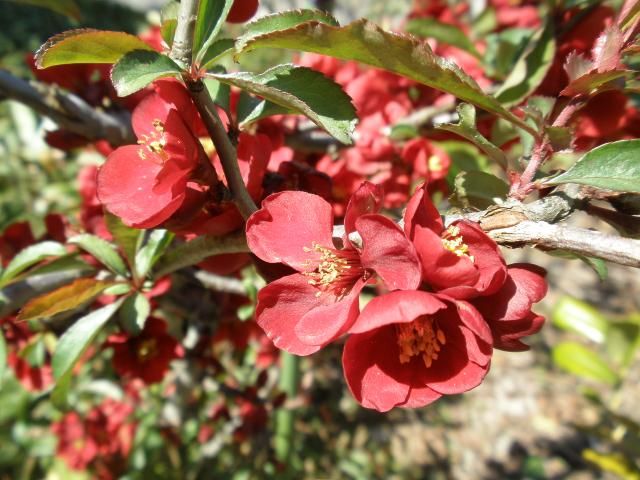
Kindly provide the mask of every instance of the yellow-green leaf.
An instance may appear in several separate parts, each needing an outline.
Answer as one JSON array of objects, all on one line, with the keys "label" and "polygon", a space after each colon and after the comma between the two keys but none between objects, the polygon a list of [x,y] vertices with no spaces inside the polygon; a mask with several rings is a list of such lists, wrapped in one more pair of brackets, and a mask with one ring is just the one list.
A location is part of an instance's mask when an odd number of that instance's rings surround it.
[{"label": "yellow-green leaf", "polygon": [[124,32],[106,31],[91,29],[77,29],[64,32],[52,37],[44,43],[36,53],[36,64],[39,69],[59,65],[82,63],[114,63],[127,53],[134,50],[153,50],[150,46],[135,36]]},{"label": "yellow-green leaf", "polygon": [[108,281],[101,281],[91,278],[84,278],[77,280],[70,284],[57,289],[51,292],[33,299],[26,304],[20,312],[18,316],[18,320],[33,320],[45,318],[49,318],[57,314],[77,308],[92,300],[104,290],[115,283]]}]

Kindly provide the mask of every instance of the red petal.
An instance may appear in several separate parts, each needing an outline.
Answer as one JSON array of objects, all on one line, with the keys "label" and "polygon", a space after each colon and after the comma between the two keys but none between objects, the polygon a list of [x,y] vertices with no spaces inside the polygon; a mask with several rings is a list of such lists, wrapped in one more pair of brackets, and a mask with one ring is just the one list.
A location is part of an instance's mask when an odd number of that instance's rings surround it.
[{"label": "red petal", "polygon": [[141,158],[140,153],[142,147],[131,145],[118,148],[109,157],[98,173],[98,188],[97,193],[100,200],[109,211],[122,218],[126,224],[140,228],[150,228],[158,225],[167,219],[177,210],[184,199],[186,186],[186,178],[175,175],[166,175],[162,183],[157,183],[157,178],[165,168],[161,165],[162,160],[149,151],[144,151],[145,159]]},{"label": "red petal", "polygon": [[405,408],[416,408],[425,406],[430,404],[442,397],[442,395],[427,386],[421,387],[412,386],[410,390],[409,394],[405,403],[398,406]]},{"label": "red petal", "polygon": [[192,125],[197,117],[197,111],[189,95],[184,86],[175,81],[159,81],[155,83],[156,92],[146,96],[135,108],[132,115],[132,124],[134,132],[139,139],[144,139],[143,135],[147,135],[155,130],[154,121],[159,120],[166,124],[167,116],[171,110],[177,111],[183,120],[187,125]]},{"label": "red petal", "polygon": [[243,133],[239,136],[237,153],[239,165],[244,182],[251,196],[255,198],[259,197],[262,187],[262,182],[272,151],[272,144],[268,136],[261,134],[251,135]]},{"label": "red petal", "polygon": [[464,241],[469,246],[469,254],[474,257],[474,266],[478,273],[478,279],[473,283],[460,282],[456,284],[450,284],[440,292],[449,296],[460,299],[466,299],[476,297],[480,295],[489,295],[495,293],[504,283],[506,276],[506,265],[497,245],[477,224],[466,222],[456,222],[455,226],[459,228]]},{"label": "red petal", "polygon": [[446,307],[446,304],[439,299],[433,294],[421,291],[404,291],[398,290],[375,298],[368,303],[354,324],[350,329],[349,333],[361,333],[373,330],[380,327],[396,323],[408,323],[423,315],[431,315]]},{"label": "red petal", "polygon": [[491,346],[492,342],[492,333],[488,324],[481,314],[469,303],[462,301],[455,301],[455,305],[457,309],[460,319],[465,326],[481,341]]},{"label": "red petal", "polygon": [[520,341],[521,338],[537,333],[542,327],[545,321],[544,317],[531,313],[527,317],[517,320],[492,322],[491,326],[494,337],[494,347],[501,350],[510,351],[522,351],[529,350],[529,346]]},{"label": "red petal", "polygon": [[363,240],[363,249],[361,255],[361,261],[364,268],[374,270],[382,279],[390,290],[411,290],[419,287],[421,280],[421,264],[413,244],[408,240],[402,231],[392,220],[377,214],[367,214],[357,219],[355,223],[358,232]]},{"label": "red petal", "polygon": [[515,264],[509,266],[507,272],[507,278],[500,290],[493,295],[474,300],[474,304],[488,320],[516,320],[525,317],[530,314],[532,304],[543,299],[547,291],[547,285],[545,279],[546,272],[542,268],[528,264]]},{"label": "red petal", "polygon": [[395,328],[391,325],[368,332],[350,336],[346,341],[342,356],[344,375],[349,388],[356,400],[365,407],[384,412],[405,403],[409,394],[412,383],[412,370],[400,364],[396,333]]},{"label": "red petal", "polygon": [[333,222],[332,206],[320,197],[309,193],[294,191],[286,191],[269,195],[262,203],[262,208],[256,212],[248,219],[246,229],[248,245],[253,253],[263,260],[270,263],[284,263],[299,271],[309,270],[309,261],[318,259],[319,255],[315,252],[304,251],[314,244],[333,248],[332,236]]},{"label": "red petal", "polygon": [[426,185],[421,185],[416,191],[409,201],[404,214],[404,229],[407,236],[413,240],[416,229],[425,228],[431,230],[439,235],[444,228],[444,225],[441,216],[431,200],[426,189]]},{"label": "red petal", "polygon": [[414,231],[414,244],[420,257],[423,268],[423,280],[437,290],[444,290],[451,287],[460,285],[473,286],[478,281],[479,273],[473,262],[467,256],[459,256],[445,248],[439,235],[428,229],[419,228]]},{"label": "red petal", "polygon": [[305,344],[296,334],[295,328],[300,319],[311,310],[322,304],[320,299],[315,296],[317,289],[309,284],[307,278],[300,274],[293,274],[270,283],[258,292],[258,303],[256,309],[256,321],[277,347],[293,354],[300,355],[309,355],[319,350],[322,346]]},{"label": "red petal", "polygon": [[[445,394],[455,394],[467,391],[475,387],[481,383],[488,370],[488,364],[481,366],[471,361],[467,339],[468,335],[465,331],[466,327],[461,325],[461,321],[456,311],[450,308],[437,314],[436,319],[438,327],[445,333],[446,343],[442,347],[438,357],[429,368],[416,369],[416,371],[421,372],[420,381],[423,385],[427,385],[438,393]],[[478,354],[471,343],[472,354]],[[416,356],[414,362],[419,361]]]},{"label": "red petal", "polygon": [[303,316],[295,327],[295,334],[305,343],[313,345],[325,345],[338,337],[348,330],[356,319],[359,313],[359,295],[366,282],[359,280],[347,296],[339,300],[334,296],[328,293],[324,293],[317,299],[324,303],[316,306]]},{"label": "red petal", "polygon": [[350,245],[348,235],[356,230],[355,221],[362,215],[367,214],[378,213],[382,207],[384,196],[383,187],[369,182],[363,182],[358,189],[352,195],[347,206],[344,220],[345,232],[345,245]]}]

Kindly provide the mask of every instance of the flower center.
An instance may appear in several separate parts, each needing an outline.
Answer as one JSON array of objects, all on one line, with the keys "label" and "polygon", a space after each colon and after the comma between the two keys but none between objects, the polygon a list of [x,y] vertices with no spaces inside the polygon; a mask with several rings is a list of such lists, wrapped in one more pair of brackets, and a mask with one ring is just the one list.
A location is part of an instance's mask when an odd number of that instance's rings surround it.
[{"label": "flower center", "polygon": [[319,289],[315,296],[320,296],[323,292],[330,291],[338,296],[343,296],[348,293],[359,278],[366,277],[367,273],[361,265],[360,258],[357,252],[349,249],[341,250],[326,247],[313,243],[312,248],[304,247],[304,252],[316,252],[320,254],[319,262],[309,260],[309,266],[315,266],[314,270],[303,273],[310,278],[308,283],[315,286]]},{"label": "flower center", "polygon": [[469,254],[469,248],[460,232],[460,228],[452,225],[448,227],[442,235],[442,243],[445,248],[460,257],[465,256],[473,263],[475,260],[474,256]]},{"label": "flower center", "polygon": [[[164,149],[166,145],[166,139],[164,135],[165,130],[164,127],[164,123],[158,119],[154,119],[152,123],[154,130],[147,135],[142,135],[142,138],[138,140],[138,144],[144,146],[147,150],[161,158],[162,163],[167,162],[169,155]],[[145,150],[140,148],[139,154],[142,159],[146,159]]]},{"label": "flower center", "polygon": [[433,155],[428,159],[428,168],[430,172],[438,172],[442,171],[444,166],[443,165],[442,161],[439,156]]},{"label": "flower center", "polygon": [[397,324],[397,342],[400,350],[399,359],[401,364],[407,363],[415,356],[421,356],[426,367],[428,368],[432,365],[433,361],[437,359],[442,346],[446,344],[446,338],[444,332],[434,324],[434,320],[431,317],[423,316],[410,323]]},{"label": "flower center", "polygon": [[149,360],[157,355],[157,342],[155,338],[151,338],[144,341],[138,346],[137,351],[137,356],[139,361],[144,362]]}]

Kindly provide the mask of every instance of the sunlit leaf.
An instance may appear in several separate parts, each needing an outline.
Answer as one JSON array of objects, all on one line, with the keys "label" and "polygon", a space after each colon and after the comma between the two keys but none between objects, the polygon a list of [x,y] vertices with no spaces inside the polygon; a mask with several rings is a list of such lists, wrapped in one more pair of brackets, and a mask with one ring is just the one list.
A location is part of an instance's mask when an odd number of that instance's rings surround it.
[{"label": "sunlit leaf", "polygon": [[111,281],[102,281],[91,278],[83,278],[48,293],[35,298],[28,302],[19,313],[18,320],[33,320],[45,318],[50,318],[57,314],[78,308],[88,303],[110,286],[115,283]]},{"label": "sunlit leaf", "polygon": [[52,400],[57,407],[65,404],[74,365],[94,340],[102,328],[122,305],[122,299],[94,311],[79,319],[63,334],[58,343],[52,359],[53,375],[57,382],[52,395]]},{"label": "sunlit leaf", "polygon": [[0,285],[4,284],[16,276],[30,267],[50,257],[59,257],[67,254],[67,251],[63,245],[57,242],[50,241],[47,241],[32,245],[19,252],[6,267],[0,279]]},{"label": "sunlit leaf", "polygon": [[619,381],[619,377],[600,357],[597,353],[578,343],[572,342],[562,342],[554,347],[552,353],[552,357],[555,364],[559,367],[568,372],[587,379],[594,380],[615,386]]},{"label": "sunlit leaf", "polygon": [[587,185],[603,189],[626,192],[640,193],[640,139],[625,140],[604,144],[588,152],[566,172],[545,182],[548,186],[566,183],[574,183]]},{"label": "sunlit leaf", "polygon": [[127,267],[114,246],[105,240],[97,236],[89,234],[80,234],[68,239],[68,243],[77,245],[82,249],[89,253],[110,270],[118,275],[127,276],[128,272]]},{"label": "sunlit leaf", "polygon": [[592,341],[597,343],[601,343],[605,340],[609,327],[609,323],[606,317],[595,308],[586,303],[571,297],[565,296],[560,299],[553,308],[551,315],[552,322],[556,327],[579,334]]},{"label": "sunlit leaf", "polygon": [[496,99],[482,91],[475,81],[452,62],[436,56],[426,42],[411,36],[388,32],[363,18],[344,27],[331,26],[317,21],[306,22],[294,28],[263,34],[238,43],[237,54],[264,47],[283,48],[322,54],[345,60],[353,60],[407,77],[417,82],[454,95],[462,100],[507,119],[522,128],[529,129],[520,119],[502,107]]},{"label": "sunlit leaf", "polygon": [[356,111],[349,97],[337,83],[317,71],[307,68],[287,64],[274,67],[261,74],[242,72],[227,74],[208,74],[211,78],[240,88],[274,103],[289,109],[294,113],[303,114],[340,141],[347,144],[352,142],[351,138],[357,119]]},{"label": "sunlit leaf", "polygon": [[172,60],[167,56],[154,51],[144,50],[134,50],[124,55],[114,66],[111,75],[113,85],[119,96],[123,97],[139,91],[157,79],[169,77],[178,77],[181,72],[181,68]]},{"label": "sunlit leaf", "polygon": [[40,69],[58,65],[81,63],[114,63],[127,53],[134,50],[153,50],[150,46],[135,36],[124,32],[106,31],[91,29],[78,29],[64,32],[52,37],[44,43],[36,53],[36,64]]}]

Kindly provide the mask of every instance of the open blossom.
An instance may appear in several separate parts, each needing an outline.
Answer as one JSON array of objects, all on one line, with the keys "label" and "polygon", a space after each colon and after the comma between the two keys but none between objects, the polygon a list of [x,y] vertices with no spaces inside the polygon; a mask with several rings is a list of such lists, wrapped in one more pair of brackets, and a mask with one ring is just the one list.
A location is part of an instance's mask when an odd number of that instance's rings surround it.
[{"label": "open blossom", "polygon": [[422,291],[394,291],[373,299],[365,308],[351,328],[343,353],[343,365],[345,377],[352,394],[363,406],[385,412],[395,407],[418,407],[426,405],[445,395],[462,393],[479,385],[488,371],[492,352],[492,336],[488,326],[478,311],[466,302],[454,300],[445,296]]},{"label": "open blossom", "polygon": [[[345,234],[342,248],[336,247],[332,239],[333,217],[331,205],[319,196],[303,192],[287,191],[271,195],[263,201],[262,208],[251,216],[247,223],[247,241],[253,253],[265,262],[285,264],[298,272],[273,281],[259,292],[255,319],[277,347],[295,354],[308,356],[348,331],[359,313],[359,294],[363,287],[377,275],[389,290],[416,289],[420,282],[420,268],[415,250],[403,233],[391,220],[378,214],[382,199],[380,189],[366,182],[353,196],[348,205],[345,217]],[[362,240],[362,246],[352,244],[348,235],[357,231]]]},{"label": "open blossom", "polygon": [[107,345],[113,349],[113,366],[119,375],[139,378],[147,384],[160,382],[164,377],[171,361],[182,356],[184,352],[180,344],[166,331],[167,327],[165,321],[152,317],[147,320],[143,329],[139,335],[131,337],[123,333],[113,335],[108,338]]},{"label": "open blossom", "polygon": [[544,317],[538,315],[531,311],[532,305],[543,299],[547,291],[547,284],[545,280],[546,270],[530,264],[513,264],[508,266],[506,280],[499,290],[493,295],[473,299],[472,303],[481,313],[490,326],[493,335],[494,347],[502,350],[513,351],[521,351],[530,348],[519,339],[538,332],[544,324]]},{"label": "open blossom", "polygon": [[544,322],[544,318],[532,312],[530,307],[545,296],[547,289],[544,269],[528,264],[506,265],[497,245],[474,223],[463,221],[455,222],[446,229],[440,215],[430,200],[426,188],[418,189],[408,204],[405,214],[405,232],[413,241],[423,266],[423,280],[430,289],[457,299],[469,300],[480,312],[491,328],[495,348],[506,350],[525,350],[529,348],[519,339],[537,332]]},{"label": "open blossom", "polygon": [[446,229],[439,213],[431,201],[425,186],[417,190],[407,206],[404,218],[406,235],[412,240],[421,259],[423,267],[423,280],[438,292],[460,299],[466,299],[495,293],[505,281],[507,271],[505,263],[495,242],[486,235],[477,224],[465,221],[455,222]]},{"label": "open blossom", "polygon": [[182,204],[186,197],[188,180],[204,153],[194,133],[199,121],[197,111],[183,86],[173,81],[159,81],[157,85],[157,91],[144,99],[133,112],[132,125],[139,144],[120,147],[110,154],[98,175],[98,197],[108,210],[121,218],[128,225],[140,228],[152,228],[167,220]]},{"label": "open blossom", "polygon": [[89,468],[95,473],[94,478],[108,480],[120,477],[126,468],[126,460],[131,450],[136,430],[136,424],[129,420],[134,410],[131,405],[108,398],[99,405],[91,409],[83,419],[77,412],[69,412],[58,421],[52,424],[51,429],[58,438],[57,455],[65,460],[68,466],[73,469],[82,470]]}]

